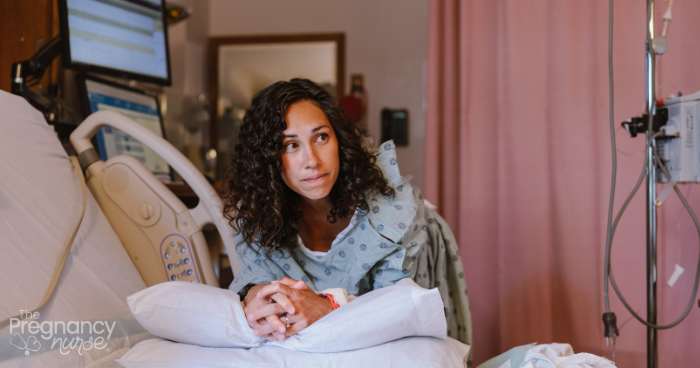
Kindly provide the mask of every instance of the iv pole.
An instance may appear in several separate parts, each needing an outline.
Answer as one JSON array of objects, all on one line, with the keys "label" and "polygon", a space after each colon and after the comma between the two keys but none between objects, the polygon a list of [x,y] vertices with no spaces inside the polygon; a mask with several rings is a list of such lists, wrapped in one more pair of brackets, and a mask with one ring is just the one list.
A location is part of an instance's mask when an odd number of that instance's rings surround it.
[{"label": "iv pole", "polygon": [[[653,45],[654,35],[654,0],[647,0],[647,21],[645,70],[646,74],[646,107],[648,118],[646,140],[647,198],[647,226],[646,237],[647,241],[646,256],[647,264],[646,270],[647,292],[647,321],[652,324],[657,324],[657,222],[656,193],[656,174],[654,160],[655,143],[653,127],[654,116],[656,111],[655,98],[655,53]],[[658,350],[657,332],[654,328],[647,326],[647,368],[656,368],[658,360],[657,354]]]}]

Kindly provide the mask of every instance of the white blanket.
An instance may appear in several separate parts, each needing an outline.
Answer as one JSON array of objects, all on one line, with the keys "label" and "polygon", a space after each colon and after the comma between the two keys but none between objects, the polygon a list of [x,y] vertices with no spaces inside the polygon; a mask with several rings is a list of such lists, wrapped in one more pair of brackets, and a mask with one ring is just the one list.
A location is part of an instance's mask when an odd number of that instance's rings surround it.
[{"label": "white blanket", "polygon": [[548,344],[536,345],[528,351],[520,368],[615,368],[615,364],[607,359],[588,353],[575,353],[569,344]]},{"label": "white blanket", "polygon": [[560,343],[552,343],[550,344],[531,344],[515,347],[504,353],[480,365],[478,368],[615,368],[615,364],[607,359],[588,353],[575,353],[571,345]]}]

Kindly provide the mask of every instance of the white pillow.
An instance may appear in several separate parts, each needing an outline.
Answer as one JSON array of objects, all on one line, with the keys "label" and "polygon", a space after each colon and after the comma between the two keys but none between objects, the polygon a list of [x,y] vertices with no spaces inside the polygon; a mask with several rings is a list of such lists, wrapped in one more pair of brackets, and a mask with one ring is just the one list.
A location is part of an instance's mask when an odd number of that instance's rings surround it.
[{"label": "white pillow", "polygon": [[410,279],[404,279],[394,285],[373,291],[357,298],[352,302],[332,312],[299,333],[281,342],[268,342],[254,335],[246,320],[238,295],[230,290],[186,282],[167,282],[150,287],[129,297],[127,301],[136,319],[153,335],[180,342],[210,347],[255,347],[263,343],[295,350],[311,352],[334,352],[358,349],[377,345],[408,336],[428,336],[446,338],[446,322],[441,298],[437,289],[423,289]]},{"label": "white pillow", "polygon": [[179,281],[161,283],[140,291],[128,297],[127,302],[132,313],[138,322],[153,335],[180,342],[211,347],[251,347],[260,345],[263,339],[255,335],[247,323],[238,294],[228,290],[202,284]]},{"label": "white pillow", "polygon": [[442,339],[427,337],[408,337],[365,349],[334,353],[309,353],[289,350],[269,345],[250,349],[224,348],[211,348],[175,343],[158,339],[151,339],[139,343],[117,361],[122,366],[128,368],[187,368],[196,367],[219,368],[241,367],[272,368],[285,367],[290,368],[327,367],[342,368],[375,367],[430,368],[465,368],[470,347],[452,338]]},{"label": "white pillow", "polygon": [[269,342],[269,344],[296,350],[311,352],[337,352],[369,347],[408,336],[428,336],[440,338],[447,338],[447,330],[443,304],[438,289],[426,289],[419,286],[411,279],[406,278],[391,286],[375,290],[355,299],[350,303],[324,317],[305,329],[281,342]]}]

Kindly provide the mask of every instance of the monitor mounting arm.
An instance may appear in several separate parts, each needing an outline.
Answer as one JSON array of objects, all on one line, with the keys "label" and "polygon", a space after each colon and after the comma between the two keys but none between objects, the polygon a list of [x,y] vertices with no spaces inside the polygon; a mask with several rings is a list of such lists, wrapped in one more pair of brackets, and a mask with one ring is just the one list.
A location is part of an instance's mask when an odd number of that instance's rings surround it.
[{"label": "monitor mounting arm", "polygon": [[30,59],[13,63],[11,69],[11,92],[15,94],[23,97],[33,106],[42,112],[50,123],[57,119],[55,102],[50,98],[39,93],[32,91],[29,87],[29,82],[39,81],[53,60],[61,54],[63,50],[63,40],[59,37],[55,37],[35,53]]}]

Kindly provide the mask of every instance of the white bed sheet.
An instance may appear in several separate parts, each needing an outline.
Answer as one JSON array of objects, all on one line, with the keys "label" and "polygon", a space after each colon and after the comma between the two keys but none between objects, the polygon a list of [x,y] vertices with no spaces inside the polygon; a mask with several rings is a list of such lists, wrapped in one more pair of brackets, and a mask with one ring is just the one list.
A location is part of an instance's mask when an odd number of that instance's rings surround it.
[{"label": "white bed sheet", "polygon": [[458,368],[465,367],[470,347],[452,338],[442,339],[430,337],[409,337],[369,348],[335,353],[309,353],[284,349],[268,345],[258,348],[247,349],[235,348],[210,348],[173,342],[160,339],[151,339],[140,342],[116,362],[127,368],[184,368],[207,367],[213,368],[246,367],[261,368],[298,367],[303,368],[324,367],[347,368],[365,367],[402,368]]}]

